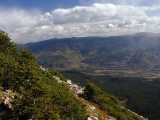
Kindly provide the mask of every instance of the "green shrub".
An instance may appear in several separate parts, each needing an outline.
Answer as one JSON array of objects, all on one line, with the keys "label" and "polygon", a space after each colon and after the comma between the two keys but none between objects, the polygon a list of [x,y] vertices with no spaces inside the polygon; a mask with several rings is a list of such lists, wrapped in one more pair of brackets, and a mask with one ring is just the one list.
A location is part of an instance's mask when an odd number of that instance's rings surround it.
[{"label": "green shrub", "polygon": [[106,111],[112,116],[119,120],[140,120],[140,118],[136,116],[136,115],[129,111],[127,109],[123,107],[119,104],[119,100],[115,97],[111,95],[106,93],[92,83],[87,83],[87,84],[85,88],[83,96],[88,100],[92,101],[93,102],[94,102],[99,105],[101,109]]}]

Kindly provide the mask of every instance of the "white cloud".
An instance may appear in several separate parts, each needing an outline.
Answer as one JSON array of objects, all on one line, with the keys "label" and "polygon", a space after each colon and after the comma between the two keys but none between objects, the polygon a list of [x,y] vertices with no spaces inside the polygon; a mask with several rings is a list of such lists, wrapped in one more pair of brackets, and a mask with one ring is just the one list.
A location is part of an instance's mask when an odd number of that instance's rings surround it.
[{"label": "white cloud", "polygon": [[145,31],[152,32],[160,32],[160,13],[152,14],[155,11],[160,11],[160,7],[152,6],[145,6],[145,7],[117,5],[107,3],[103,4],[96,3],[89,6],[77,6],[72,8],[64,9],[61,8],[53,10],[52,12],[42,13],[36,10],[31,11],[27,11],[22,9],[18,9],[12,8],[13,9],[0,8],[0,28],[8,33],[14,42],[22,43],[33,42],[46,39],[58,38],[69,37],[94,36],[106,36],[115,35],[128,34],[132,33]]},{"label": "white cloud", "polygon": [[110,28],[114,28],[114,25],[113,24],[109,24],[105,27]]},{"label": "white cloud", "polygon": [[77,6],[76,7],[69,9],[57,9],[53,11],[52,12],[53,17],[54,15],[53,22],[55,24],[62,24],[69,23],[86,22],[91,22],[101,19],[109,19],[111,17],[115,15],[116,11],[116,9],[114,5],[112,4],[100,4],[96,3],[91,6],[81,6],[83,7]]}]

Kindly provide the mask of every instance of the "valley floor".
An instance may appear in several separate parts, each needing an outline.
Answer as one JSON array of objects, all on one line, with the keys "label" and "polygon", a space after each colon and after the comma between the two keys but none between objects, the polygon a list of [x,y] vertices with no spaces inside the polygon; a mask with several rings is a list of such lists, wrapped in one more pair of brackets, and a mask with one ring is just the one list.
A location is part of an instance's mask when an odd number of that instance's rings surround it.
[{"label": "valley floor", "polygon": [[160,70],[151,70],[135,69],[107,69],[105,70],[95,70],[91,72],[92,71],[88,72],[93,75],[101,75],[99,76],[104,75],[118,76],[119,78],[119,76],[124,77],[140,77],[145,78],[149,80],[154,80],[152,79],[160,78]]}]

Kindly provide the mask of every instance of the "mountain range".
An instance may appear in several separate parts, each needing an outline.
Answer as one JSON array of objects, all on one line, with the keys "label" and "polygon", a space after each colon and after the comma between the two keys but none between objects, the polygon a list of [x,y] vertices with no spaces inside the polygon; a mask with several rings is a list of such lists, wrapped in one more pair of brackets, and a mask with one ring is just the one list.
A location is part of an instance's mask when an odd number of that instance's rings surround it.
[{"label": "mountain range", "polygon": [[114,36],[104,37],[85,37],[75,38],[77,37],[70,38],[66,38],[56,39],[56,38],[33,43],[29,43],[25,44],[26,47],[34,53],[37,59],[37,62],[44,67],[46,67],[56,69],[92,69],[90,70],[97,69],[106,69],[110,68],[127,69],[160,69],[160,33],[154,33],[140,32],[142,33],[138,33],[131,35]]}]

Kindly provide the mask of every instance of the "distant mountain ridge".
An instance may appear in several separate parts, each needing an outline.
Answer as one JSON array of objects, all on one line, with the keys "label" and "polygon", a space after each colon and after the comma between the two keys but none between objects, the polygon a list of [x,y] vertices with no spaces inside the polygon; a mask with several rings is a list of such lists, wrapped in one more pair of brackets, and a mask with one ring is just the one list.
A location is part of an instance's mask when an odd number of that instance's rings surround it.
[{"label": "distant mountain ridge", "polygon": [[37,58],[38,63],[43,66],[46,67],[57,69],[105,69],[110,68],[133,69],[160,69],[160,33],[150,33],[140,32],[142,33],[138,33],[131,35],[116,36],[106,37],[85,37],[75,38],[77,37],[70,38],[54,39],[37,42],[35,43],[30,43],[24,45],[35,54]]}]

